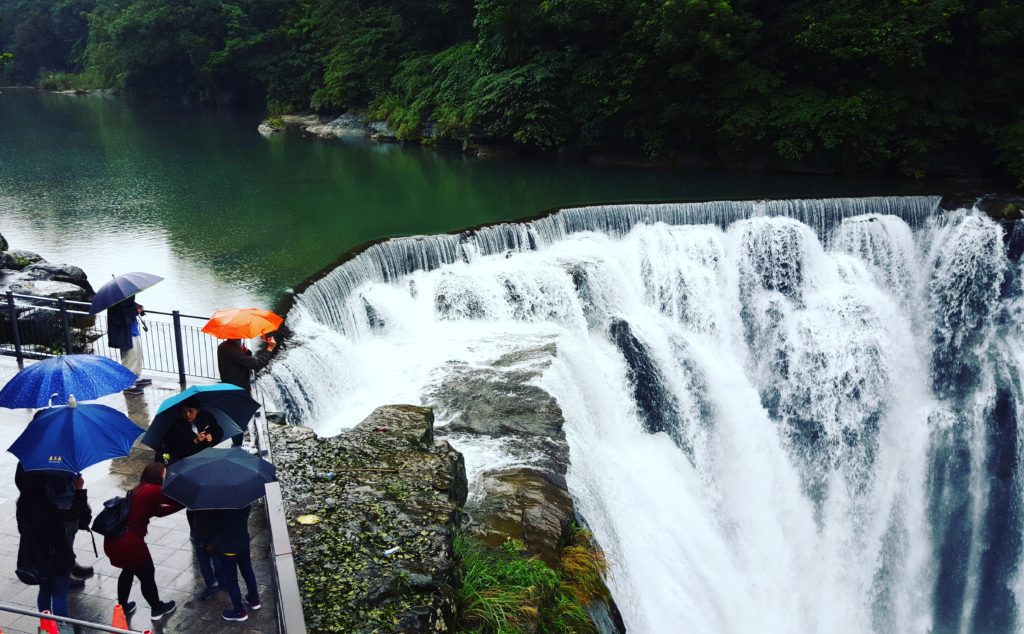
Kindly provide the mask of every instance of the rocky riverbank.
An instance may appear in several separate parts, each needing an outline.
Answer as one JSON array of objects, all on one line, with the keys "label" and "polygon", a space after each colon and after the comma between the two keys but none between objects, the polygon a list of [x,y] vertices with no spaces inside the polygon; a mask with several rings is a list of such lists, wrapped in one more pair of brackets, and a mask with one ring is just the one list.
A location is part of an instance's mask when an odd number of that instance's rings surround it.
[{"label": "rocky riverbank", "polygon": [[[25,353],[31,355],[37,347],[42,353],[65,352],[62,317],[55,310],[58,300],[88,302],[94,297],[94,291],[84,271],[75,265],[50,263],[37,253],[20,249],[11,249],[6,239],[0,234],[0,293],[11,293],[36,297],[41,299],[18,299],[14,314],[18,324],[19,337]],[[92,326],[92,317],[72,316],[69,322],[73,329],[72,339],[73,353],[85,350],[87,343],[82,331]],[[0,341],[9,342],[14,339],[10,310],[2,310],[0,314]]]},{"label": "rocky riverbank", "polygon": [[[490,596],[480,585],[480,566],[493,566],[500,577],[502,566],[536,569],[539,580],[547,580],[550,597],[522,595],[523,611],[515,620],[520,632],[547,631],[544,624],[564,618],[549,608],[556,596],[572,596],[586,627],[558,631],[622,631],[601,579],[603,559],[583,531],[573,530],[573,504],[561,480],[531,467],[488,473],[469,504],[464,458],[448,442],[435,438],[432,409],[408,405],[380,407],[354,428],[333,438],[319,438],[303,427],[284,427],[271,431],[307,621],[311,631],[380,632],[432,632],[465,630],[476,625],[474,613]],[[523,408],[540,404],[533,400]]]}]

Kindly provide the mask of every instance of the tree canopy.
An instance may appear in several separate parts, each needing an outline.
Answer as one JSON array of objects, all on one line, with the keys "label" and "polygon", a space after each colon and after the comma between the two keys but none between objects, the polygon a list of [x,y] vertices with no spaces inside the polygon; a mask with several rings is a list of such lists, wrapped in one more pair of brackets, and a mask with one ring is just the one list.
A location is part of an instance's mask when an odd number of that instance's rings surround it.
[{"label": "tree canopy", "polygon": [[1011,0],[546,0],[0,0],[0,50],[14,52],[14,59],[0,70],[1,83],[32,83],[54,71],[75,73],[92,84],[150,95],[224,105],[257,105],[273,113],[311,109],[322,112],[363,110],[388,119],[403,138],[417,138],[429,124],[435,138],[487,137],[535,148],[624,148],[666,158],[710,157],[726,164],[913,174],[998,170],[1024,179],[1024,101],[1017,94],[1024,83],[1024,3]]}]

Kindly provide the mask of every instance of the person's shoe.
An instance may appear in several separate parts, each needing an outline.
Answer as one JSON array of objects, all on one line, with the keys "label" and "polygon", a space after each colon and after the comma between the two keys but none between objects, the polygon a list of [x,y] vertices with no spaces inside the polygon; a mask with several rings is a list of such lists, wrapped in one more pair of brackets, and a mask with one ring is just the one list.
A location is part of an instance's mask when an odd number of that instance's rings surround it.
[{"label": "person's shoe", "polygon": [[137,611],[137,605],[135,601],[130,601],[122,605],[122,609],[126,617],[130,617]]},{"label": "person's shoe", "polygon": [[76,564],[72,566],[71,574],[74,576],[82,579],[92,577],[94,574],[94,569],[91,567],[81,566]]},{"label": "person's shoe", "polygon": [[122,390],[122,393],[128,395],[144,395],[144,389],[140,387],[133,387]]},{"label": "person's shoe", "polygon": [[173,611],[176,607],[175,601],[168,601],[166,602],[162,602],[160,608],[151,611],[151,620],[154,622],[158,622],[165,616]]},{"label": "person's shoe", "polygon": [[244,609],[240,609],[236,610],[232,608],[224,611],[222,614],[222,619],[229,621],[236,621],[240,622],[248,619],[248,616]]},{"label": "person's shoe", "polygon": [[135,387],[143,387],[148,386],[152,384],[152,380],[147,378],[139,378],[135,383]]},{"label": "person's shoe", "polygon": [[217,583],[206,587],[203,591],[200,596],[200,600],[206,600],[212,597],[219,592],[221,588],[219,584]]},{"label": "person's shoe", "polygon": [[244,600],[249,609],[253,611],[259,610],[262,606],[258,597],[251,597],[247,596]]},{"label": "person's shoe", "polygon": [[69,580],[69,589],[80,589],[85,587],[85,580],[77,578],[72,576]]}]

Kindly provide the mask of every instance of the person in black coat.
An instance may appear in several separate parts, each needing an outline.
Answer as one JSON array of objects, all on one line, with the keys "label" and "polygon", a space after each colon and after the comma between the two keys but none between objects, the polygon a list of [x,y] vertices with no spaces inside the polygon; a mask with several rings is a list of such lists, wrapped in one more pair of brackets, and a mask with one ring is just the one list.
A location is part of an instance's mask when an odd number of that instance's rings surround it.
[{"label": "person in black coat", "polygon": [[198,453],[206,448],[216,446],[223,438],[223,431],[216,421],[213,415],[198,408],[198,404],[190,399],[185,401],[179,406],[180,420],[170,428],[161,443],[161,449],[163,460],[166,464],[172,464],[181,459]]},{"label": "person in black coat", "polygon": [[[240,509],[227,509],[210,511],[207,521],[209,525],[210,539],[208,546],[219,565],[221,583],[226,588],[233,606],[222,613],[222,618],[229,621],[245,621],[248,617],[245,607],[253,611],[260,609],[261,605],[258,591],[258,587],[251,561],[249,525],[250,506]],[[238,579],[239,572],[245,581],[247,592],[244,598],[244,606]]]},{"label": "person in black coat", "polygon": [[[251,373],[266,366],[276,345],[274,337],[267,337],[266,349],[255,355],[247,348],[243,346],[240,339],[229,339],[222,342],[218,347],[217,353],[219,374],[222,382],[235,385],[251,393]],[[241,433],[232,438],[232,446],[241,446],[245,429]]]},{"label": "person in black coat", "polygon": [[72,569],[75,564],[73,538],[69,538],[68,524],[87,525],[91,517],[83,478],[79,476],[72,480],[72,495],[66,508],[52,497],[52,491],[64,488],[63,477],[40,472],[23,472],[19,488],[21,493],[16,504],[16,516],[21,537],[18,556],[18,569],[32,571],[39,583],[37,606],[39,611],[48,610],[58,616],[69,616],[68,603],[68,592]]},{"label": "person in black coat", "polygon": [[218,347],[217,353],[219,374],[222,382],[232,384],[251,392],[251,372],[259,370],[266,366],[276,345],[274,337],[267,337],[266,349],[255,355],[247,348],[243,346],[240,339],[229,339],[222,342]]},{"label": "person in black coat", "polygon": [[[199,409],[196,401],[192,397],[179,404],[180,420],[168,430],[167,434],[161,442],[162,461],[169,465],[182,459],[194,455],[207,448],[217,445],[223,439],[223,431],[211,414]],[[207,586],[202,598],[210,597],[220,588],[210,554],[202,547],[197,531],[194,511],[188,510],[186,514],[190,529],[190,538],[200,571]]]}]

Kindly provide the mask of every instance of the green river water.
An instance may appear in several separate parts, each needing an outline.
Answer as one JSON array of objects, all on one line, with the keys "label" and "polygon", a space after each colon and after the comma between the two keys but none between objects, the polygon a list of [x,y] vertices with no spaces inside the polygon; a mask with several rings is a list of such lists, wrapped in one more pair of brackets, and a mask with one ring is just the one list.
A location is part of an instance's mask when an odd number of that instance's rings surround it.
[{"label": "green river water", "polygon": [[271,305],[284,293],[352,247],[381,237],[435,233],[533,215],[545,209],[599,202],[693,200],[939,193],[951,185],[928,181],[701,170],[691,171],[593,166],[549,160],[471,158],[455,151],[381,144],[366,140],[325,141],[293,135],[265,139],[256,132],[259,116],[97,96],[70,96],[20,89],[0,89],[0,231],[14,247],[38,252],[50,261],[81,265],[96,287],[114,274],[141,269],[167,278],[140,297],[148,308],[206,314],[218,307],[233,305]]}]

